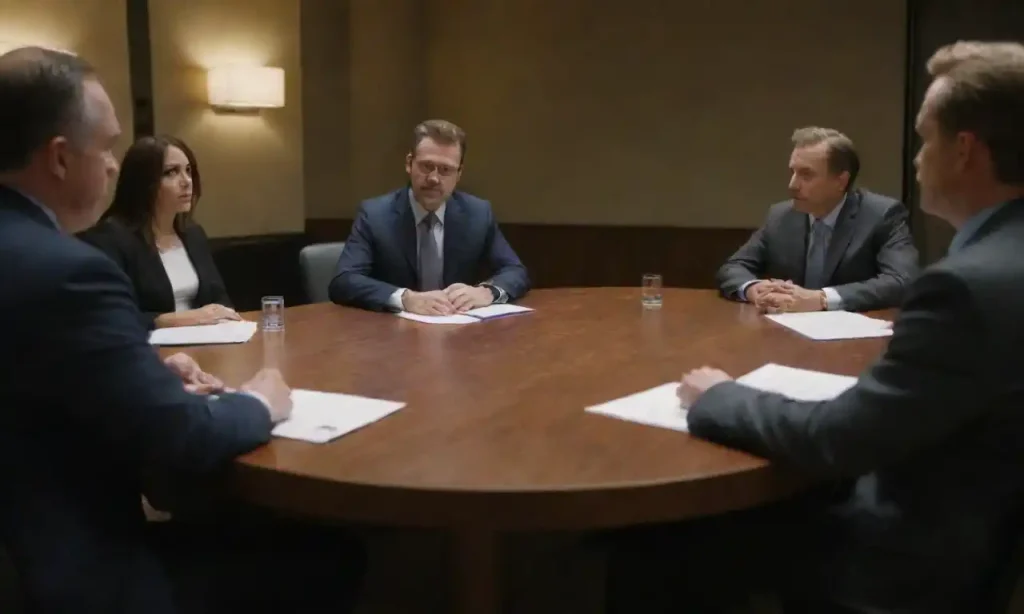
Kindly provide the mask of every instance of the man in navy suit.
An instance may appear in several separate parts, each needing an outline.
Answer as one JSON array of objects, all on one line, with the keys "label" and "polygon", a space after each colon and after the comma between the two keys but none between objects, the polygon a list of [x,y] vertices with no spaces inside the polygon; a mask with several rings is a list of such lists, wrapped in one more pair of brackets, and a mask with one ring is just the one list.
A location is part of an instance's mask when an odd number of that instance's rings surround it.
[{"label": "man in navy suit", "polygon": [[382,311],[407,311],[423,315],[446,315],[492,304],[515,300],[526,294],[530,283],[525,268],[499,229],[488,201],[454,190],[462,174],[466,141],[464,132],[457,126],[444,120],[429,120],[415,127],[413,147],[405,160],[411,186],[362,202],[329,287],[329,296],[334,303]]},{"label": "man in navy suit", "polygon": [[800,401],[746,387],[708,366],[684,374],[679,391],[692,435],[749,452],[828,482],[825,490],[782,506],[698,522],[675,533],[658,530],[622,549],[613,566],[609,613],[718,612],[730,596],[744,595],[753,583],[767,582],[816,613],[943,614],[1007,611],[997,581],[1021,532],[1024,507],[1024,388],[1021,377],[1024,336],[1024,258],[1024,71],[1024,46],[1016,43],[960,43],[939,49],[926,65],[932,78],[916,121],[922,144],[915,160],[923,210],[948,222],[957,229],[946,258],[926,269],[909,287],[886,352],[849,390],[829,402]]},{"label": "man in navy suit", "polygon": [[265,611],[269,607],[291,612],[321,611],[338,602],[307,591],[297,590],[292,575],[304,574],[309,587],[338,582],[331,557],[317,558],[317,541],[309,533],[275,524],[275,530],[245,535],[229,526],[207,531],[178,522],[147,523],[142,504],[144,477],[158,475],[191,478],[208,474],[269,440],[273,425],[291,413],[290,391],[278,371],[263,370],[234,393],[181,354],[162,362],[150,344],[127,277],[106,255],[72,236],[100,218],[109,182],[119,168],[111,150],[121,133],[112,103],[89,65],[72,55],[38,48],[21,48],[0,56],[0,292],[0,321],[7,322],[0,354],[0,537],[16,568],[32,612],[170,614],[177,612]]}]

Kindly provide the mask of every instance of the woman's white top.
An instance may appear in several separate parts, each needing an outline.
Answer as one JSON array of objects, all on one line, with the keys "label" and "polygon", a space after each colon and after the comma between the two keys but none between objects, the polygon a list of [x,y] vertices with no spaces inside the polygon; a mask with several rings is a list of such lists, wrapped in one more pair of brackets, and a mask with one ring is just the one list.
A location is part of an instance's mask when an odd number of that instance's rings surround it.
[{"label": "woman's white top", "polygon": [[160,252],[160,257],[171,285],[175,302],[175,312],[190,310],[198,292],[199,284],[199,278],[185,248],[180,245],[169,250]]}]

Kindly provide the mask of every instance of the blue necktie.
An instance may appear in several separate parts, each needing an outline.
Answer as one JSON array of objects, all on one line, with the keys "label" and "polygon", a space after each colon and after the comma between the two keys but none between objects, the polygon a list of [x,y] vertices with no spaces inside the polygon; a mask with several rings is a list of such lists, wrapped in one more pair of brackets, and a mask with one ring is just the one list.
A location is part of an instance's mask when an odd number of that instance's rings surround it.
[{"label": "blue necktie", "polygon": [[820,289],[825,286],[824,271],[828,240],[831,230],[825,222],[816,219],[812,226],[806,258],[806,269],[804,283],[804,287],[808,289]]},{"label": "blue necktie", "polygon": [[420,291],[440,290],[443,286],[442,275],[443,265],[436,240],[432,229],[439,221],[435,213],[431,212],[421,221],[421,232],[419,254]]}]

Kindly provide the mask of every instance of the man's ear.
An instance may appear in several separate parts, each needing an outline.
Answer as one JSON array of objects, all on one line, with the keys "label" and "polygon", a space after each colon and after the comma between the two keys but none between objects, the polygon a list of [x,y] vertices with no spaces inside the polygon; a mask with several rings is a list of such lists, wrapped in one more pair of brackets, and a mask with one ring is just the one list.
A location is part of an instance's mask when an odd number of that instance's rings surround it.
[{"label": "man's ear", "polygon": [[958,170],[963,170],[971,164],[976,164],[978,160],[977,156],[981,153],[979,150],[982,145],[976,135],[970,132],[962,131],[955,135],[956,166]]},{"label": "man's ear", "polygon": [[840,177],[843,182],[844,187],[844,191],[849,191],[850,185],[850,175],[849,171],[843,171],[840,173]]},{"label": "man's ear", "polygon": [[411,167],[413,159],[413,155],[411,152],[407,154],[405,161],[405,169],[407,173],[411,173]]},{"label": "man's ear", "polygon": [[67,175],[69,166],[70,148],[70,144],[65,136],[56,136],[47,143],[46,151],[47,169],[62,181]]}]

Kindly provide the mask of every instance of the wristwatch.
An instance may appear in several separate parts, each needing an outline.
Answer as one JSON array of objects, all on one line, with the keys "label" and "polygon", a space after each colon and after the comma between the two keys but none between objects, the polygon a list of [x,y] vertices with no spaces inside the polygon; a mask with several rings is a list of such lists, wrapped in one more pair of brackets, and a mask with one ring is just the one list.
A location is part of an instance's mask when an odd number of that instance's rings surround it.
[{"label": "wristwatch", "polygon": [[492,302],[496,302],[500,297],[500,292],[497,287],[490,284],[479,284],[480,287],[486,287],[491,291],[492,295]]}]

